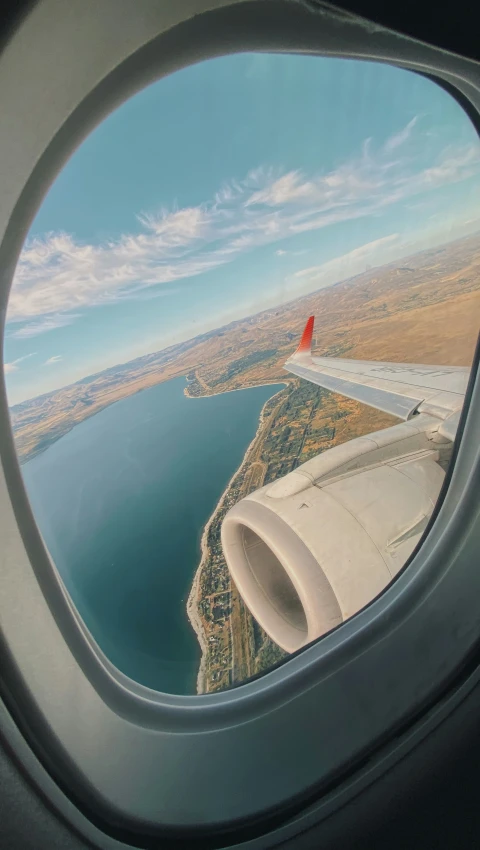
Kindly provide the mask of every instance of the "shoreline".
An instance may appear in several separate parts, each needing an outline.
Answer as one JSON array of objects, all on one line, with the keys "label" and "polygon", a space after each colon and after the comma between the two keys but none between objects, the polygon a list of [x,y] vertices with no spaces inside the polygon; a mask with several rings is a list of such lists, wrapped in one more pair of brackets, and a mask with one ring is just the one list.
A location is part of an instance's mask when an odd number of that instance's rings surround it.
[{"label": "shoreline", "polygon": [[[114,405],[137,394],[172,380],[183,377],[187,380],[187,385],[183,391],[184,396],[191,399],[204,398],[235,392],[260,386],[269,386],[284,382],[282,381],[274,381],[265,383],[248,385],[244,387],[239,387],[229,390],[214,392],[210,392],[197,396],[190,395],[188,391],[188,386],[189,382],[185,375],[174,375],[163,380],[141,387],[135,389],[131,392],[100,404],[93,409],[87,409],[82,417],[77,420],[65,423],[65,429],[56,435],[45,445],[41,446],[37,445],[32,449],[23,452],[17,445],[17,433],[18,429],[12,423],[12,427],[19,464],[22,466],[49,450],[52,446],[79,425]],[[286,381],[284,386],[288,385],[288,381]]]},{"label": "shoreline", "polygon": [[237,392],[258,387],[269,386],[275,386],[281,384],[285,387],[289,385],[290,380],[280,380],[270,382],[249,384],[245,386],[213,392],[207,392],[197,396],[191,395],[188,392],[188,383],[183,392],[186,398],[197,399],[205,398]]},{"label": "shoreline", "polygon": [[[207,543],[208,535],[211,526],[220,511],[234,481],[248,464],[250,455],[261,432],[264,422],[266,405],[274,398],[281,393],[290,382],[286,381],[280,390],[279,390],[267,399],[262,408],[259,417],[258,425],[254,436],[247,448],[241,463],[232,476],[204,527],[200,545],[201,555],[200,562],[195,572],[187,603],[187,616],[196,635],[201,648],[201,657],[197,679],[197,694],[205,693],[205,684],[207,645],[201,617],[198,611],[198,596],[202,571],[209,556],[209,551]],[[233,392],[260,386],[275,386],[282,382],[271,382],[264,384],[256,384],[251,387],[242,387],[226,392]],[[195,399],[209,396],[186,396]],[[218,395],[223,393],[213,393],[210,395]]]},{"label": "shoreline", "polygon": [[[89,419],[94,417],[111,407],[140,393],[158,386],[171,380],[175,380],[185,375],[175,375],[151,384],[133,389],[129,392],[112,399],[100,403],[93,409],[87,408],[79,419],[71,422],[65,423],[65,430],[58,434],[46,445],[41,447],[37,446],[33,449],[29,451],[23,456],[20,455],[21,449],[16,448],[18,459],[21,466],[25,464],[47,451],[60,440],[78,426]],[[12,421],[12,428],[16,446],[16,436],[19,429],[14,426]]]}]

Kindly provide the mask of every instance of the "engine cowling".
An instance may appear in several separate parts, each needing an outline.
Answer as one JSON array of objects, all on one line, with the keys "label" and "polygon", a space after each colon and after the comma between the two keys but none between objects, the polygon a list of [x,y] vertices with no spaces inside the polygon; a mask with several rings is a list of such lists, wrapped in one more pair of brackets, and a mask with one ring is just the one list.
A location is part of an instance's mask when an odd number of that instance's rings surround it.
[{"label": "engine cowling", "polygon": [[248,495],[227,512],[222,527],[222,546],[230,573],[247,607],[269,636],[286,651],[293,652],[343,622],[370,602],[387,586],[404,564],[424,532],[441,489],[452,444],[438,433],[438,419],[420,415],[412,420],[349,442],[320,454],[284,477]]}]

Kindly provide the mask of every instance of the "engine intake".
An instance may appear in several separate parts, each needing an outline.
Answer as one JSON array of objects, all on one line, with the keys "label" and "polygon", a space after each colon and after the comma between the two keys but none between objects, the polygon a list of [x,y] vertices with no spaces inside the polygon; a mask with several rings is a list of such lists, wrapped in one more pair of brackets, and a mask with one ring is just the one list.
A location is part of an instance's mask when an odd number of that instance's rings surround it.
[{"label": "engine intake", "polygon": [[446,454],[451,443],[442,443],[437,431],[439,421],[419,415],[415,420],[357,439],[319,455],[283,478],[245,497],[226,514],[222,528],[222,545],[229,570],[246,605],[267,634],[286,651],[293,652],[340,624],[375,598],[390,582],[404,564],[423,534],[443,483]]}]

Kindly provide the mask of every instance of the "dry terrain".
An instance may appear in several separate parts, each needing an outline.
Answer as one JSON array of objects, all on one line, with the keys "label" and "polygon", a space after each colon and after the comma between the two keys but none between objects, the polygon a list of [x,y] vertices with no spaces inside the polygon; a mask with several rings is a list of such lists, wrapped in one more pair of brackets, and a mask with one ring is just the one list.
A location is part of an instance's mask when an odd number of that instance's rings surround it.
[{"label": "dry terrain", "polygon": [[316,314],[315,343],[319,354],[361,358],[461,365],[470,364],[478,331],[480,248],[478,236],[473,236],[424,252],[397,263],[371,270],[334,286],[236,322],[188,341],[101,372],[62,389],[13,406],[11,413],[17,448],[22,462],[37,454],[81,421],[119,399],[176,376],[187,375],[192,380],[188,394],[199,395],[284,379],[283,363],[294,347],[309,313]]},{"label": "dry terrain", "polygon": [[121,398],[175,376],[186,375],[189,381],[186,394],[195,397],[262,384],[284,382],[287,386],[266,403],[257,435],[204,532],[205,545],[193,602],[206,647],[199,684],[201,691],[218,690],[269,668],[284,656],[251,619],[229,578],[220,543],[220,527],[225,510],[249,492],[285,473],[319,452],[360,435],[395,423],[392,417],[289,376],[281,367],[296,345],[308,315],[316,314],[314,345],[318,354],[363,359],[457,365],[471,364],[480,324],[480,242],[475,235],[367,272],[349,280],[247,318],[181,344],[113,368],[55,392],[12,407],[11,416],[20,460],[33,457],[85,418]]}]

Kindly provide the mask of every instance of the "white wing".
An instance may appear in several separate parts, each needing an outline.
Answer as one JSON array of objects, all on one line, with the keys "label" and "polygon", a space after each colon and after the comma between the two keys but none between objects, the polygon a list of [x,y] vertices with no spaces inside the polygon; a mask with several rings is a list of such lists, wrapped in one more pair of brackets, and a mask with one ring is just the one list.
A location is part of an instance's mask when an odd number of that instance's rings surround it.
[{"label": "white wing", "polygon": [[450,439],[454,439],[471,369],[464,367],[438,366],[314,357],[311,352],[314,319],[312,315],[307,323],[299,346],[293,356],[288,359],[284,368],[294,374],[327,389],[344,395],[408,421],[415,413],[428,413],[442,420],[439,430],[442,435]]}]

